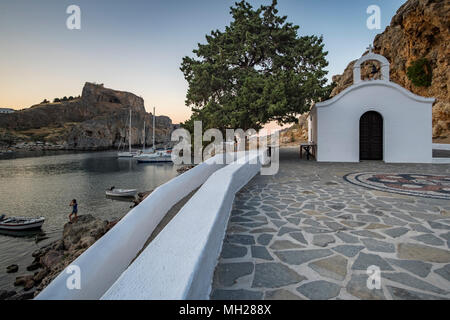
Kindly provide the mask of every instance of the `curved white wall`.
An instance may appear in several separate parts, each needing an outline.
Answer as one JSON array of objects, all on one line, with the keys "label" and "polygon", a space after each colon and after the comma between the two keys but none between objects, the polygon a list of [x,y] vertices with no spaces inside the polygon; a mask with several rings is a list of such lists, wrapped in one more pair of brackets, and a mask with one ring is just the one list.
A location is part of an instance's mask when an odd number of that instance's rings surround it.
[{"label": "curved white wall", "polygon": [[66,282],[71,275],[63,272],[48,285],[35,299],[40,300],[86,300],[99,299],[111,286],[128,266],[142,248],[149,237],[165,215],[173,206],[200,186],[216,171],[224,166],[223,162],[222,154],[210,159],[159,187],[138,206],[129,212],[119,223],[79,257],[71,265],[79,266],[81,273],[81,290],[67,289]]},{"label": "curved white wall", "polygon": [[102,298],[106,300],[119,300],[208,299],[210,293],[213,275],[221,249],[235,194],[253,178],[261,170],[261,162],[265,163],[265,152],[253,152],[243,161],[238,161],[214,173],[181,210],[176,216],[122,275],[106,293]]},{"label": "curved white wall", "polygon": [[381,114],[384,120],[384,162],[413,163],[432,163],[432,109],[433,99],[416,96],[399,86],[390,82],[373,80],[354,85],[332,99],[316,105],[317,115],[317,129],[318,161],[327,162],[359,162],[360,158],[359,149],[360,119],[363,114],[369,111],[375,111]]}]

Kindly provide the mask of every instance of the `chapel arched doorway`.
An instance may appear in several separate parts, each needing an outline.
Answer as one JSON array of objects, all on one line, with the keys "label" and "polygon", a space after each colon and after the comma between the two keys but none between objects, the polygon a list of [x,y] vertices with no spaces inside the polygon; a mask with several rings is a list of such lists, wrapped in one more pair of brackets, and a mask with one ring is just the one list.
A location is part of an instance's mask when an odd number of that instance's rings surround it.
[{"label": "chapel arched doorway", "polygon": [[373,111],[371,111],[366,113],[361,117],[360,122],[360,160],[383,160],[383,119],[380,113]]}]

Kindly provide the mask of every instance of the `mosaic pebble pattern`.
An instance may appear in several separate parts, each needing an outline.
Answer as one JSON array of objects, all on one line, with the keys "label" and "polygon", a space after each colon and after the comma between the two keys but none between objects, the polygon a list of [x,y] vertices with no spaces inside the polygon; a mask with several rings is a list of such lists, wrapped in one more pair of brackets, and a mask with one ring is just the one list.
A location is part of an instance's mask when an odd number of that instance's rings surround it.
[{"label": "mosaic pebble pattern", "polygon": [[[381,172],[385,173],[412,172],[433,175],[449,175],[450,165],[391,165],[378,162],[366,162],[358,164],[334,164],[299,161],[297,149],[282,149],[280,171],[276,176],[257,176],[237,194],[231,215],[222,251],[214,277],[211,299],[275,299],[284,300],[307,299],[323,300],[334,299],[414,299],[450,299],[450,201],[402,195],[366,189],[349,183],[342,178],[352,172]],[[377,265],[382,271],[382,286],[380,290],[368,290],[367,285],[367,267]]]},{"label": "mosaic pebble pattern", "polygon": [[376,190],[421,197],[450,200],[450,176],[417,174],[391,174],[369,173],[353,173],[345,176],[344,179],[349,182],[360,186]]}]

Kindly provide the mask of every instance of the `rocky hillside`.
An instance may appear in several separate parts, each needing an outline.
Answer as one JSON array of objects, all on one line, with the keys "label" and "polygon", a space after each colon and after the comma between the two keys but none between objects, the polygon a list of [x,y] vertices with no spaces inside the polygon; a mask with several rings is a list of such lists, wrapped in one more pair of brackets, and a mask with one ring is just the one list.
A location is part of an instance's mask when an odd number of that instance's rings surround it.
[{"label": "rocky hillside", "polygon": [[[3,148],[16,149],[31,149],[37,147],[52,149],[81,150],[100,150],[118,147],[120,145],[128,144],[129,110],[132,109],[132,145],[141,145],[143,141],[143,134],[144,120],[146,124],[146,136],[147,146],[152,144],[152,115],[146,112],[143,99],[131,93],[108,89],[101,85],[86,83],[83,89],[81,97],[74,100],[55,103],[39,104],[12,114],[0,115],[0,144]],[[170,135],[174,127],[170,118],[159,115],[156,119],[155,137],[157,144],[164,144],[170,142]]]},{"label": "rocky hillside", "polygon": [[[450,0],[410,0],[400,7],[385,31],[376,37],[373,44],[375,53],[383,54],[391,63],[391,80],[416,94],[427,97],[433,97],[437,99],[433,109],[433,136],[436,142],[450,142],[450,97],[449,93],[450,79],[450,48],[449,44],[450,34]],[[415,86],[407,76],[407,68],[414,62],[423,58],[427,59],[430,63],[432,71],[432,81],[430,86],[426,87]],[[352,69],[356,60],[353,60],[348,66],[342,75],[333,76],[333,81],[338,85],[332,93],[332,97],[352,84],[353,78]]]},{"label": "rocky hillside", "polygon": [[298,145],[299,142],[308,142],[308,122],[307,118],[308,114],[304,114],[299,117],[298,125],[297,123],[291,127],[284,129],[280,131],[280,144],[283,146],[287,146]]}]

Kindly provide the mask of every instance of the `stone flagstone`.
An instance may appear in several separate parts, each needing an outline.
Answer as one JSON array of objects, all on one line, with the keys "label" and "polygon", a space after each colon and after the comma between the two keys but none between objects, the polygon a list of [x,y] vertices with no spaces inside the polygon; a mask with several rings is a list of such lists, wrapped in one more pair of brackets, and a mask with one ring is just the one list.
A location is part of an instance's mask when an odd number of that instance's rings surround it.
[{"label": "stone flagstone", "polygon": [[263,234],[259,236],[258,236],[257,240],[258,244],[262,245],[267,246],[273,238],[273,235],[269,234]]},{"label": "stone flagstone", "polygon": [[292,242],[288,240],[276,240],[270,247],[270,249],[275,250],[281,250],[300,249],[305,247],[303,246]]},{"label": "stone flagstone", "polygon": [[325,257],[333,254],[331,250],[325,249],[319,249],[315,250],[303,250],[281,251],[276,251],[275,254],[284,262],[288,264],[295,265],[299,265],[316,259]]},{"label": "stone flagstone", "polygon": [[428,245],[440,246],[444,245],[444,241],[437,237],[431,234],[424,234],[426,235],[422,235],[413,237],[411,238],[419,241]]},{"label": "stone flagstone", "polygon": [[427,277],[430,273],[431,272],[432,264],[423,262],[421,261],[405,260],[391,259],[387,258],[386,260],[392,265],[398,266],[410,272],[423,278]]},{"label": "stone flagstone", "polygon": [[337,255],[329,258],[327,258],[309,263],[308,266],[322,276],[325,277],[341,281],[344,280],[347,274],[347,260],[341,256]]},{"label": "stone flagstone", "polygon": [[387,230],[385,230],[381,231],[385,234],[386,234],[392,238],[397,238],[402,236],[406,234],[409,230],[408,228],[400,227],[399,228],[395,228]]},{"label": "stone flagstone", "polygon": [[443,263],[450,263],[450,251],[423,245],[404,243],[398,244],[397,254],[398,258],[402,259],[411,260],[418,260],[430,262]]},{"label": "stone flagstone", "polygon": [[266,260],[270,260],[268,261],[274,260],[273,258],[268,251],[265,246],[252,246],[251,249],[252,257],[255,258]]},{"label": "stone flagstone", "polygon": [[252,287],[255,288],[265,287],[266,288],[276,288],[292,284],[298,283],[302,281],[307,280],[307,278],[298,274],[294,271],[286,266],[279,263],[263,263],[261,264],[256,264],[255,269],[255,273],[253,282]]},{"label": "stone flagstone", "polygon": [[227,242],[238,244],[247,245],[251,245],[255,244],[255,242],[254,237],[249,235],[234,234],[232,235],[228,235],[226,239]]},{"label": "stone flagstone", "polygon": [[414,288],[439,294],[445,294],[448,292],[417,278],[414,277],[406,273],[400,272],[398,273],[383,273],[382,276],[383,279],[388,279],[395,282]]},{"label": "stone flagstone", "polygon": [[343,232],[340,232],[336,233],[336,236],[342,240],[343,242],[351,244],[360,243],[359,239],[356,237]]},{"label": "stone flagstone", "polygon": [[450,263],[442,268],[435,270],[434,272],[439,275],[445,279],[450,282]]},{"label": "stone flagstone", "polygon": [[216,274],[215,274],[218,284],[228,287],[232,286],[236,283],[237,279],[244,276],[249,275],[253,272],[254,268],[253,264],[248,262],[242,263],[235,263],[219,264],[216,270]]},{"label": "stone flagstone", "polygon": [[395,251],[395,245],[391,243],[386,242],[373,239],[361,239],[361,240],[365,246],[366,246],[369,251],[378,252],[394,253]]},{"label": "stone flagstone", "polygon": [[378,255],[370,254],[368,254],[361,252],[358,257],[356,261],[353,263],[352,268],[354,270],[362,270],[366,271],[370,266],[377,266],[382,270],[393,271],[394,269],[382,258]]},{"label": "stone flagstone", "polygon": [[368,275],[358,275],[354,274],[351,278],[346,287],[346,291],[350,294],[360,299],[367,300],[386,300],[385,295],[381,289],[374,289],[372,290],[368,288]]},{"label": "stone flagstone", "polygon": [[289,236],[301,243],[307,245],[308,243],[307,241],[301,232],[293,232],[295,233],[290,233]]},{"label": "stone flagstone", "polygon": [[341,245],[333,248],[331,249],[350,258],[355,257],[359,252],[365,248],[364,246],[346,245]]},{"label": "stone flagstone", "polygon": [[446,300],[446,298],[438,297],[440,296],[431,295],[401,288],[389,286],[387,286],[387,288],[390,293],[395,300]]},{"label": "stone flagstone", "polygon": [[226,259],[237,258],[244,257],[247,253],[247,248],[242,246],[239,246],[227,243],[224,243],[222,251],[222,257]]},{"label": "stone flagstone", "polygon": [[243,290],[242,289],[238,290],[226,290],[214,289],[211,295],[211,299],[214,300],[261,300],[263,297],[263,293],[257,291]]},{"label": "stone flagstone", "polygon": [[313,244],[317,246],[323,247],[327,247],[328,245],[336,242],[335,238],[333,236],[329,235],[314,235],[313,240]]},{"label": "stone flagstone", "polygon": [[279,289],[281,290],[267,291],[265,294],[265,300],[303,300],[302,298],[294,294],[289,291],[284,289]]},{"label": "stone flagstone", "polygon": [[322,280],[316,281],[305,284],[296,289],[299,292],[308,298],[312,300],[328,300],[336,297],[340,294],[341,287],[337,284]]}]

